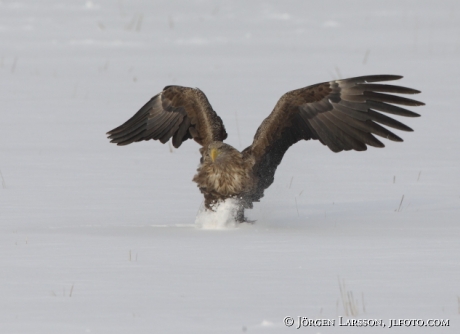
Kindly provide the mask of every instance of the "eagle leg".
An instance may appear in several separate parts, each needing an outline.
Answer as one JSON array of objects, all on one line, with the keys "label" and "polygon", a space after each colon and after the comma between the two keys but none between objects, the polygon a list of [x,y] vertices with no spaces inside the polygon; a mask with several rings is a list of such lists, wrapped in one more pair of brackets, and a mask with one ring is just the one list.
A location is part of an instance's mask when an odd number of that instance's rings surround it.
[{"label": "eagle leg", "polygon": [[253,224],[257,221],[253,220],[250,220],[246,217],[244,215],[244,206],[242,205],[240,205],[235,215],[235,219],[237,223],[246,223]]}]

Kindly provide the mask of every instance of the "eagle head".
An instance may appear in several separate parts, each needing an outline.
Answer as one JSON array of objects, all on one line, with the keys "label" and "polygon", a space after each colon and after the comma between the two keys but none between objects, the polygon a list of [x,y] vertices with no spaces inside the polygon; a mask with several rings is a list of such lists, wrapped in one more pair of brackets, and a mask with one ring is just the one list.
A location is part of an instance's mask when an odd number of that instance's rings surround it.
[{"label": "eagle head", "polygon": [[228,159],[232,160],[241,154],[236,149],[229,145],[219,141],[216,141],[209,144],[203,155],[204,160],[206,160],[214,164],[229,163]]}]

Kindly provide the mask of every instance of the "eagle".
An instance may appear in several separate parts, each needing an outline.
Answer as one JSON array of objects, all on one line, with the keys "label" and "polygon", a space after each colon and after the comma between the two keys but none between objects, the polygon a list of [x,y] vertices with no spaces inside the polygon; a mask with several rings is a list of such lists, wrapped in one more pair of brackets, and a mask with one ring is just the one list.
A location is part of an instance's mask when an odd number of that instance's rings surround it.
[{"label": "eagle", "polygon": [[228,137],[222,120],[213,109],[206,96],[200,89],[180,86],[166,86],[161,93],[157,94],[126,122],[107,133],[111,142],[121,146],[141,141],[158,140],[163,144],[171,140],[174,147],[178,149],[185,140],[192,139],[200,145],[201,160],[194,179],[204,197],[205,210],[214,211],[219,204],[230,198],[236,199],[238,206],[234,219],[238,222],[245,222],[244,209],[250,208],[263,197],[264,191],[273,183],[276,170],[288,148],[300,140],[317,140],[334,152],[354,150],[365,151],[368,146],[383,148],[384,144],[374,135],[401,143],[403,140],[384,126],[404,131],[414,131],[409,127],[385,114],[409,117],[417,117],[421,115],[399,106],[421,106],[425,103],[394,94],[417,94],[421,91],[405,87],[380,83],[400,79],[400,75],[369,75],[325,82],[290,91],[281,96],[273,110],[256,131],[252,144],[241,152],[223,141]]}]

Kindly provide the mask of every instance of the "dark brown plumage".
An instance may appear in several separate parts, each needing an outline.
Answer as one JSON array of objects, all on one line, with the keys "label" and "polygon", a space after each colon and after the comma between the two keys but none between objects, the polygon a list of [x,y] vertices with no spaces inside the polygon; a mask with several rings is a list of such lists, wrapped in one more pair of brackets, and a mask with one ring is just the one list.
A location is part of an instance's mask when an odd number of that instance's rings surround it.
[{"label": "dark brown plumage", "polygon": [[403,140],[380,124],[403,131],[413,131],[409,127],[381,113],[410,117],[416,117],[420,115],[396,105],[419,106],[425,103],[386,93],[407,94],[418,94],[417,90],[398,86],[374,83],[401,79],[403,76],[389,75],[373,75],[326,82],[291,91],[285,94],[280,98],[271,114],[262,122],[255,135],[252,145],[240,152],[222,141],[228,137],[222,121],[212,108],[203,92],[198,89],[176,86],[168,86],[146,104],[128,121],[107,133],[113,144],[124,145],[139,141],[154,139],[165,143],[172,138],[173,146],[177,148],[187,139],[193,139],[201,145],[201,164],[194,179],[204,196],[206,208],[211,210],[213,204],[231,197],[240,199],[241,208],[237,218],[242,221],[244,208],[251,208],[253,202],[260,200],[265,189],[272,184],[276,169],[288,148],[300,140],[316,139],[334,152],[349,150],[364,151],[369,146],[384,147],[383,143],[374,136],[375,135],[394,141]]}]

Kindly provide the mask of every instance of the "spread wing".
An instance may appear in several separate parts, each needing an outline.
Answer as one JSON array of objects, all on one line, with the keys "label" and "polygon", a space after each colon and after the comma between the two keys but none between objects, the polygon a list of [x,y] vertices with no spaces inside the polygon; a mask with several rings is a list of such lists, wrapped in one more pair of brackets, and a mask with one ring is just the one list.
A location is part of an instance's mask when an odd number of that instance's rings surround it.
[{"label": "spread wing", "polygon": [[109,139],[118,145],[126,145],[140,141],[153,139],[165,143],[172,137],[172,145],[177,148],[186,140],[192,138],[201,145],[204,146],[213,141],[222,141],[228,137],[221,119],[212,108],[204,93],[199,89],[177,86],[166,86],[162,92],[156,95],[139,110],[136,114],[123,124],[107,133]]},{"label": "spread wing", "polygon": [[385,145],[373,136],[377,135],[395,141],[402,141],[402,139],[381,125],[405,131],[413,131],[409,127],[381,113],[410,117],[416,117],[420,115],[395,105],[419,106],[425,103],[398,96],[385,93],[408,94],[415,94],[420,92],[413,89],[398,86],[381,84],[375,82],[397,80],[403,77],[394,75],[373,75],[332,81],[314,85],[292,91],[285,94],[280,98],[271,114],[264,120],[257,131],[252,145],[245,150],[245,154],[250,154],[256,159],[255,171],[259,178],[259,182],[256,197],[261,197],[263,192],[273,181],[275,171],[288,148],[299,140],[315,139],[326,145],[333,151],[351,150],[362,151],[367,149],[367,145],[378,147]]}]

